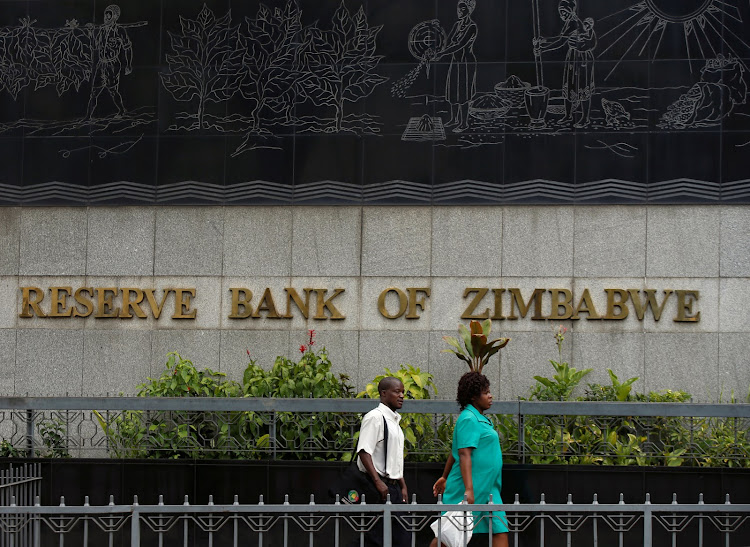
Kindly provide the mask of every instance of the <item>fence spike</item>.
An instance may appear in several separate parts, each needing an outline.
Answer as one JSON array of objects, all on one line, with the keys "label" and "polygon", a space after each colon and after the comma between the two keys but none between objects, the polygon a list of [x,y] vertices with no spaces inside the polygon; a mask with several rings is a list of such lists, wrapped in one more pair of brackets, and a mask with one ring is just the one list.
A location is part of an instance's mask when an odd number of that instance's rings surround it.
[{"label": "fence spike", "polygon": [[678,504],[677,499],[676,493],[673,493],[672,503],[673,505],[677,505]]},{"label": "fence spike", "polygon": [[545,495],[546,494],[542,493],[540,499],[540,504],[546,504],[545,499]]},{"label": "fence spike", "polygon": [[284,505],[289,505],[289,498],[288,494],[285,494],[284,501]]},{"label": "fence spike", "polygon": [[363,493],[361,496],[361,500],[360,504],[362,505],[366,505],[366,494]]},{"label": "fence spike", "polygon": [[416,493],[412,493],[412,504],[417,504],[417,497]]},{"label": "fence spike", "polygon": [[520,503],[520,498],[519,493],[515,493],[514,502],[515,505],[519,505]]},{"label": "fence spike", "polygon": [[16,496],[14,495],[11,496],[11,501],[10,505],[12,506],[16,506]]},{"label": "fence spike", "polygon": [[233,505],[239,505],[238,496],[239,495],[235,494],[234,497]]},{"label": "fence spike", "polygon": [[138,495],[134,495],[133,504],[134,506],[138,506],[139,505],[138,500]]},{"label": "fence spike", "polygon": [[468,503],[468,496],[465,494],[464,494],[462,502],[466,504]]},{"label": "fence spike", "polygon": [[34,505],[36,506],[40,506],[40,496],[38,495],[35,496],[35,501]]},{"label": "fence spike", "polygon": [[704,496],[702,492],[700,493],[699,494],[699,499],[698,504],[704,504]]},{"label": "fence spike", "polygon": [[64,496],[61,496],[60,501],[60,505],[61,507],[65,506],[65,501]]},{"label": "fence spike", "polygon": [[731,504],[730,499],[730,494],[727,493],[726,496],[725,500],[725,504],[729,505]]},{"label": "fence spike", "polygon": [[163,495],[161,494],[159,495],[158,504],[159,506],[163,506],[164,504],[163,499]]},{"label": "fence spike", "polygon": [[315,505],[314,494],[311,494],[310,496],[310,500],[309,504],[311,505]]},{"label": "fence spike", "polygon": [[570,493],[568,493],[567,502],[567,504],[572,505],[573,503],[572,498],[572,494]]},{"label": "fence spike", "polygon": [[622,493],[620,493],[619,500],[619,504],[624,505],[624,494]]},{"label": "fence spike", "polygon": [[335,505],[339,505],[341,504],[340,499],[340,494],[337,493],[335,497]]},{"label": "fence spike", "polygon": [[183,505],[188,506],[190,505],[188,495],[185,495]]},{"label": "fence spike", "polygon": [[258,505],[264,505],[264,498],[263,494],[260,494],[259,496],[259,500]]},{"label": "fence spike", "polygon": [[90,505],[89,502],[89,497],[87,494],[84,499],[84,506],[87,507]]},{"label": "fence spike", "polygon": [[214,505],[213,499],[213,495],[209,495],[209,498],[208,505]]},{"label": "fence spike", "polygon": [[442,504],[443,503],[442,500],[443,496],[444,495],[440,494],[438,496],[438,504]]},{"label": "fence spike", "polygon": [[651,504],[651,500],[650,493],[646,493],[645,505],[646,504]]},{"label": "fence spike", "polygon": [[389,492],[386,497],[386,504],[389,505],[391,504],[391,497]]},{"label": "fence spike", "polygon": [[593,496],[593,500],[592,504],[598,504],[598,494],[596,493],[595,492]]},{"label": "fence spike", "polygon": [[109,505],[112,506],[116,505],[115,504],[114,500],[114,496],[112,495],[110,495],[109,501]]}]

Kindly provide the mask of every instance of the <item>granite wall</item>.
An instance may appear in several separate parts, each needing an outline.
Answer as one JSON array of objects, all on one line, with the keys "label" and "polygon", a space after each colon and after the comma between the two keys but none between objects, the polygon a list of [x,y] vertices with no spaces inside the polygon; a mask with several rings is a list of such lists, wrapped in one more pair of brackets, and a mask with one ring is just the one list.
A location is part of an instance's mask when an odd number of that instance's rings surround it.
[{"label": "granite wall", "polygon": [[[513,339],[486,368],[497,398],[506,399],[525,394],[535,374],[551,375],[549,360],[558,356],[551,329],[561,323],[569,328],[562,355],[578,368],[593,368],[590,380],[607,383],[607,367],[623,378],[639,376],[635,390],[685,389],[701,401],[728,400],[732,393],[744,400],[750,383],[747,349],[750,345],[750,262],[746,248],[750,230],[750,210],[746,206],[683,206],[385,207],[333,206],[307,207],[195,207],[0,208],[0,391],[5,394],[92,395],[131,393],[146,377],[161,374],[167,352],[176,350],[202,367],[217,369],[239,380],[247,362],[247,350],[266,368],[276,355],[298,355],[308,329],[316,329],[318,344],[329,349],[335,371],[349,374],[359,388],[385,369],[407,362],[435,374],[441,397],[450,398],[464,366],[444,350],[443,335],[452,335],[471,297],[463,298],[466,287],[520,288],[526,300],[535,288],[565,288],[575,293],[574,305],[586,288],[603,316],[608,288],[700,291],[691,314],[700,313],[700,321],[674,322],[677,312],[674,292],[658,322],[649,311],[638,321],[632,308],[625,320],[592,320],[583,312],[579,321],[532,320],[533,309],[524,318],[493,321],[493,331]],[[23,317],[22,286],[43,288],[45,299],[39,306],[49,314],[50,287],[196,288],[190,307],[199,310],[195,319],[173,319],[173,301],[168,299],[161,318]],[[257,319],[232,319],[231,288],[251,288],[256,308],[264,288],[270,288],[279,308],[284,308],[284,287],[306,288],[346,289],[332,301],[346,319],[306,319],[296,311],[292,319],[269,319],[267,310]],[[418,319],[388,319],[378,311],[378,295],[390,288],[430,288]],[[384,303],[391,314],[399,305],[392,292]],[[477,310],[492,306],[489,296]],[[552,313],[548,299],[542,315]]]}]

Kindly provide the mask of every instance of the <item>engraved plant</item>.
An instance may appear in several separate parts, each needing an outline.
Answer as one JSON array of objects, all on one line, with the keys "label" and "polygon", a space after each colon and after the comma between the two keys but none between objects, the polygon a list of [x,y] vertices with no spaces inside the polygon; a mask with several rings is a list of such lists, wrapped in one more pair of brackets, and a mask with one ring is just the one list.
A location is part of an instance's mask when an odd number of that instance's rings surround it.
[{"label": "engraved plant", "polygon": [[491,320],[487,319],[481,323],[477,321],[471,321],[468,329],[464,324],[459,324],[458,329],[463,347],[457,338],[444,335],[443,340],[450,345],[453,349],[445,349],[441,351],[453,353],[461,360],[466,362],[472,372],[482,372],[483,368],[490,358],[508,344],[511,338],[499,338],[492,340],[488,340],[491,328]]}]

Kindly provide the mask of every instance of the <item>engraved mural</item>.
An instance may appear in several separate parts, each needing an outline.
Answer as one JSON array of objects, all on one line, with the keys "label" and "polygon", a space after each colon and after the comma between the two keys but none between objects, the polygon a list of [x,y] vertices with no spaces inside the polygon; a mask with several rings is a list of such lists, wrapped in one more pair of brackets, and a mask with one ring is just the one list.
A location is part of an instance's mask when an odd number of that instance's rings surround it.
[{"label": "engraved mural", "polygon": [[741,152],[750,140],[750,107],[747,100],[750,56],[750,0],[618,0],[606,3],[589,0],[439,0],[435,3],[340,0],[313,2],[303,0],[151,2],[103,5],[90,0],[72,0],[63,4],[44,0],[26,5],[0,4],[0,135],[8,168],[0,183],[0,204],[54,201],[67,193],[73,202],[124,200],[209,203],[317,202],[449,202],[455,199],[477,202],[631,201],[750,200],[748,168]]}]

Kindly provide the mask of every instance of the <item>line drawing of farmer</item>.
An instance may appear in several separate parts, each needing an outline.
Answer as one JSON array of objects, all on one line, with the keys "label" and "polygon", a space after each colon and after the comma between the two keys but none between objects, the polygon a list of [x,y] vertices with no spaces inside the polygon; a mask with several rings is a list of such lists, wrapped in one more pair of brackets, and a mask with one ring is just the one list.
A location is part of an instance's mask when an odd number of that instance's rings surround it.
[{"label": "line drawing of farmer", "polygon": [[563,27],[559,35],[555,37],[540,37],[533,40],[535,54],[539,56],[540,52],[555,50],[567,45],[568,49],[565,59],[562,86],[562,93],[565,100],[565,116],[560,123],[568,123],[573,121],[573,116],[580,106],[582,111],[581,116],[575,123],[575,127],[584,127],[590,124],[590,113],[592,97],[595,89],[594,78],[594,58],[593,51],[596,46],[597,40],[594,30],[594,21],[591,17],[581,21],[576,13],[576,0],[560,0],[558,7],[558,12],[564,23]]},{"label": "line drawing of farmer", "polygon": [[458,133],[468,129],[469,103],[474,97],[476,93],[476,78],[477,62],[473,49],[478,33],[477,24],[470,18],[476,6],[476,0],[459,0],[457,6],[458,21],[454,24],[448,36],[444,47],[438,51],[428,54],[430,61],[436,61],[444,56],[451,55],[451,60],[445,85],[445,98],[450,105],[451,111],[451,119],[444,125],[447,127],[456,126],[452,131]]},{"label": "line drawing of farmer", "polygon": [[120,7],[113,4],[104,9],[104,23],[98,26],[86,25],[92,35],[93,48],[95,60],[92,75],[92,84],[91,93],[87,109],[87,118],[91,118],[98,103],[98,98],[104,89],[108,91],[118,111],[116,117],[121,117],[126,111],[119,89],[121,74],[129,75],[132,71],[132,44],[125,29],[117,23],[121,13]]}]

